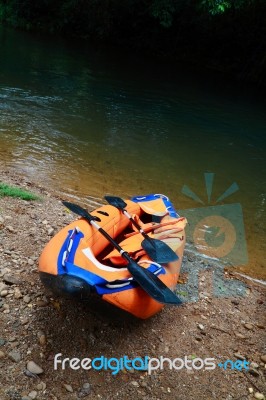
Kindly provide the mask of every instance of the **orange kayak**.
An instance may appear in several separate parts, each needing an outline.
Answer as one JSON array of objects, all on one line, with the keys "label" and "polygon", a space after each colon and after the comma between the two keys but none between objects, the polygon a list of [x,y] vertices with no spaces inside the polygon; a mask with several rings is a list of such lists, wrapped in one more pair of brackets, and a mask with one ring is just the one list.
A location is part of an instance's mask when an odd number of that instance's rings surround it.
[{"label": "orange kayak", "polygon": [[[44,248],[39,261],[39,272],[42,283],[57,294],[74,296],[83,299],[95,294],[99,296],[104,300],[142,319],[148,318],[160,311],[164,306],[153,299],[135,282],[127,268],[127,262],[117,250],[113,248],[105,237],[84,219],[82,218],[71,223],[56,234]],[[170,263],[161,265],[151,260],[142,247],[143,236],[139,233],[131,222],[121,211],[110,205],[105,205],[93,211],[91,215],[98,217],[98,225],[106,231],[138,264],[156,274],[169,288],[174,289],[179,275],[185,242],[185,233],[186,219],[179,216],[168,198],[160,194],[134,197],[130,200],[125,200],[127,205],[126,210],[149,236],[164,241],[177,253],[178,260]]]}]

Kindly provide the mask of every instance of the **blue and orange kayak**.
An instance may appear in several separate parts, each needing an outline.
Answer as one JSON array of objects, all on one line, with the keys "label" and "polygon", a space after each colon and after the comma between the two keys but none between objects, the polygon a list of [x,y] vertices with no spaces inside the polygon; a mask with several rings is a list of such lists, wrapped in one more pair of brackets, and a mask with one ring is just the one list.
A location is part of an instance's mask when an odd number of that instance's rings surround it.
[{"label": "blue and orange kayak", "polygon": [[[163,308],[163,304],[159,303],[153,299],[135,282],[127,268],[127,262],[93,226],[88,223],[85,219],[81,218],[71,223],[56,234],[44,248],[39,261],[39,271],[41,280],[45,286],[57,294],[74,296],[83,299],[95,294],[99,296],[104,300],[130,313],[139,318],[146,319],[157,313]],[[179,216],[170,201],[165,195],[157,194],[133,197],[129,200],[125,200],[128,212],[150,237],[162,240],[170,246],[176,253],[178,257],[177,261],[162,265],[152,261],[141,247],[142,236],[123,213],[111,205],[104,205],[91,212],[91,215],[99,217],[97,224],[106,231],[141,266],[148,269],[155,274],[170,288],[174,290],[179,275],[185,242],[185,233],[186,219]]]}]

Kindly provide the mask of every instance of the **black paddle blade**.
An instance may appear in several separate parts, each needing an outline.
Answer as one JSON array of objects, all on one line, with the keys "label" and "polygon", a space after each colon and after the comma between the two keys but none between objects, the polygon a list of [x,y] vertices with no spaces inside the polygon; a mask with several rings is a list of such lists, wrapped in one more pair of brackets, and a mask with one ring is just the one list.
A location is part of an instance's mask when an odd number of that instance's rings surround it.
[{"label": "black paddle blade", "polygon": [[162,263],[164,264],[170,262],[176,261],[178,260],[178,256],[176,254],[167,244],[162,241],[157,239],[148,238],[143,240],[141,244],[143,249],[144,249],[151,259],[156,262],[161,264]]},{"label": "black paddle blade", "polygon": [[155,275],[150,271],[142,267],[135,262],[131,259],[128,264],[127,267],[129,271],[142,288],[155,300],[158,302],[165,304],[180,305],[182,303],[174,293]]},{"label": "black paddle blade", "polygon": [[104,199],[111,205],[121,210],[124,210],[127,206],[127,205],[123,199],[115,196],[104,196]]},{"label": "black paddle blade", "polygon": [[90,221],[95,220],[95,221],[99,221],[101,220],[97,217],[91,215],[83,208],[73,203],[68,202],[64,201],[62,201],[63,205],[71,211],[76,214],[84,218],[85,218]]}]

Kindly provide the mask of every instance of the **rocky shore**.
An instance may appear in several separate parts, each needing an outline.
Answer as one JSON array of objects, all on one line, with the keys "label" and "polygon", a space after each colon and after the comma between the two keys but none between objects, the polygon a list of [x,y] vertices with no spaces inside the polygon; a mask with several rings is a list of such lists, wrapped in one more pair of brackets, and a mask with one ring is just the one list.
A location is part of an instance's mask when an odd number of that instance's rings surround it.
[{"label": "rocky shore", "polygon": [[[199,400],[223,399],[227,400],[264,399],[266,391],[265,310],[265,290],[263,285],[224,271],[218,273],[223,282],[239,281],[240,292],[214,294],[212,282],[215,266],[208,261],[185,251],[178,291],[184,299],[184,304],[178,308],[166,308],[152,319],[140,321],[98,300],[82,303],[54,297],[43,288],[38,275],[38,258],[44,246],[55,233],[75,218],[61,204],[61,196],[22,177],[15,176],[2,169],[0,173],[0,181],[28,189],[41,197],[39,201],[28,201],[0,196],[0,400],[24,400],[105,399],[186,400],[192,398]],[[164,370],[157,369],[152,372],[122,369],[116,376],[109,370],[74,370],[68,367],[54,370],[54,355],[62,353],[62,358],[109,357],[166,357],[172,360],[176,358],[186,359],[192,362],[196,358],[215,358],[216,368],[211,370],[193,368],[169,369],[166,361]],[[198,284],[195,296],[186,291],[194,285],[182,284],[192,270],[197,271]],[[225,370],[221,365],[227,360],[247,360],[249,369],[230,368],[231,363]]]}]

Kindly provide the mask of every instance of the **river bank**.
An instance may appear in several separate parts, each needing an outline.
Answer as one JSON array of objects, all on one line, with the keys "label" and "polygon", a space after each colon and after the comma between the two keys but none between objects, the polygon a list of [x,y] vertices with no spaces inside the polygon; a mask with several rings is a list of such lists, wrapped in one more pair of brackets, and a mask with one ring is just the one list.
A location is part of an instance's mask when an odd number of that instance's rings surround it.
[{"label": "river bank", "polygon": [[[27,189],[40,196],[41,200],[28,202],[8,197],[0,198],[0,356],[0,398],[4,400],[26,399],[53,400],[86,398],[91,399],[126,399],[130,398],[152,400],[158,399],[183,400],[190,398],[205,399],[240,399],[265,398],[255,392],[265,392],[265,351],[263,347],[265,340],[265,307],[264,286],[238,276],[246,286],[244,296],[215,297],[212,293],[212,278],[211,265],[201,258],[185,252],[181,278],[185,280],[187,271],[194,269],[199,269],[199,298],[197,302],[185,302],[180,308],[167,308],[150,320],[140,321],[96,300],[89,304],[78,303],[63,299],[55,298],[43,289],[37,273],[38,258],[44,246],[57,231],[74,219],[62,205],[60,194],[0,168],[0,181]],[[245,359],[250,362],[249,371],[224,369],[217,367],[213,370],[182,369],[178,371],[165,369],[152,371],[151,375],[143,371],[131,372],[124,370],[115,375],[108,371],[86,371],[66,369],[54,371],[53,362],[54,356],[60,352],[63,357],[122,357],[126,355],[130,358],[141,356],[176,358],[212,357],[222,363],[227,360]],[[238,277],[227,271],[225,279],[232,280]]]}]

